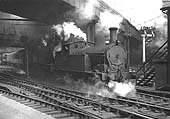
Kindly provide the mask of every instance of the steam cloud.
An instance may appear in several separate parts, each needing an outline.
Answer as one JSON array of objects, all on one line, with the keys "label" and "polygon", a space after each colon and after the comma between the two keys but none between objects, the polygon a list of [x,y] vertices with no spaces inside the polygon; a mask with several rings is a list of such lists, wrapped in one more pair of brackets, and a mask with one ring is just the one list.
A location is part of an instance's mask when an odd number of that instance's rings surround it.
[{"label": "steam cloud", "polygon": [[95,81],[95,83],[90,84],[85,82],[85,80],[84,78],[75,80],[75,79],[70,76],[71,75],[68,75],[64,76],[65,85],[65,87],[73,90],[77,90],[85,92],[89,95],[87,96],[94,95],[98,95],[104,97],[108,97],[110,98],[118,96],[129,97],[127,96],[134,97],[136,96],[135,82],[134,84],[132,81],[127,81],[119,83],[115,81],[111,81],[107,84],[101,81],[100,81],[95,77],[91,77],[88,79],[92,81],[91,82]]},{"label": "steam cloud", "polygon": [[100,20],[101,26],[108,28],[107,29],[111,27],[115,27],[119,28],[120,27],[120,23],[124,20],[123,19],[121,16],[115,15],[114,15],[108,11],[103,11],[105,12],[101,12],[100,15]]},{"label": "steam cloud", "polygon": [[76,26],[74,22],[64,22],[61,26],[60,24],[58,25],[53,25],[52,29],[55,29],[59,36],[60,35],[61,37],[61,33],[64,32],[64,37],[66,42],[69,37],[70,39],[70,34],[74,34],[75,37],[79,37],[84,39],[86,41],[87,40],[87,36],[86,35],[81,29]]},{"label": "steam cloud", "polygon": [[107,85],[104,83],[100,81],[99,81],[93,86],[89,86],[88,90],[88,94],[89,96],[92,95],[99,95],[104,97],[108,97],[110,98],[118,96],[129,97],[127,96],[133,97],[137,96],[136,95],[135,83],[134,85],[133,83],[129,81],[130,82],[123,82],[119,83],[115,81],[111,81],[107,84],[109,85]]},{"label": "steam cloud", "polygon": [[[121,16],[115,14],[115,15],[110,12],[111,11],[105,10],[103,11],[105,12],[100,12],[99,18],[99,22],[101,26],[102,27],[106,27],[107,31],[108,29],[108,28],[112,27],[116,27],[119,28],[120,21],[121,23],[123,19]],[[100,3],[96,0],[88,0],[83,11],[79,11],[80,15],[81,13],[81,18],[85,19],[89,19],[90,20],[96,16],[96,13],[95,9],[96,7],[100,7],[99,4]],[[107,1],[106,2],[107,4]]]},{"label": "steam cloud", "polygon": [[95,7],[99,6],[98,1],[96,0],[88,0],[85,5],[85,7],[82,13],[81,11],[81,13],[84,17],[84,18],[88,19],[92,19],[95,14]]},{"label": "steam cloud", "polygon": [[136,90],[135,89],[135,85],[130,82],[125,82],[119,83],[114,81],[110,81],[108,85],[110,89],[111,88],[112,89],[111,93],[113,93],[117,95],[125,97],[129,94],[131,94],[131,97],[133,95],[134,97]]}]

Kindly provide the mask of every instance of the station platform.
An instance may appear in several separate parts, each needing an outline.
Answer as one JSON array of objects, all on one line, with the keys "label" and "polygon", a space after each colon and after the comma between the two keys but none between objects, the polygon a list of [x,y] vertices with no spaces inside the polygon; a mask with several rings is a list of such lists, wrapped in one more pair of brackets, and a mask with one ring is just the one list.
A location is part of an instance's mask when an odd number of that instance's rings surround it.
[{"label": "station platform", "polygon": [[17,102],[11,99],[9,99],[5,97],[1,94],[0,95],[0,119],[54,119],[54,118],[50,116],[40,112],[36,110],[24,105]]}]

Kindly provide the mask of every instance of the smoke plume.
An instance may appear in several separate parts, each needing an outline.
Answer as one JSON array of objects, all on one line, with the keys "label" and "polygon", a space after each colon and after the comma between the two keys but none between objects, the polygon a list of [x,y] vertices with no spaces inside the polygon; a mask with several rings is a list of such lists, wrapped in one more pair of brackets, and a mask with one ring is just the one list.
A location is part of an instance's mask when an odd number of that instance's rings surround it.
[{"label": "smoke plume", "polygon": [[106,10],[106,11],[100,13],[100,20],[101,26],[106,27],[108,29],[111,27],[115,27],[119,28],[120,27],[120,23],[124,20],[123,19],[121,16],[115,15]]},{"label": "smoke plume", "polygon": [[131,81],[126,81],[118,83],[119,82],[113,81],[109,81],[109,82],[107,85],[106,83],[101,81],[96,77],[91,77],[89,78],[90,82],[94,82],[90,84],[90,83],[85,82],[85,80],[84,78],[80,78],[75,80],[76,79],[70,76],[71,75],[68,75],[64,76],[65,85],[65,87],[73,90],[77,90],[85,92],[89,95],[86,96],[94,95],[99,96],[113,98],[111,97],[121,96],[126,97],[130,96],[131,97],[135,97],[136,95],[135,83],[134,83]]},{"label": "smoke plume", "polygon": [[64,34],[65,41],[67,41],[71,34],[75,35],[74,36],[74,37],[78,37],[82,38],[86,41],[87,40],[87,36],[86,35],[81,29],[76,26],[74,22],[64,22],[63,24],[55,25],[53,25],[52,29],[55,29],[59,36],[60,35],[61,36],[62,31]]},{"label": "smoke plume", "polygon": [[86,0],[88,1],[84,4],[86,5],[79,8],[81,9],[77,9],[75,12],[75,14],[79,14],[79,18],[85,20],[83,19],[88,20],[92,20],[94,17],[96,13],[95,10],[95,8],[99,6],[99,4],[97,0]]}]

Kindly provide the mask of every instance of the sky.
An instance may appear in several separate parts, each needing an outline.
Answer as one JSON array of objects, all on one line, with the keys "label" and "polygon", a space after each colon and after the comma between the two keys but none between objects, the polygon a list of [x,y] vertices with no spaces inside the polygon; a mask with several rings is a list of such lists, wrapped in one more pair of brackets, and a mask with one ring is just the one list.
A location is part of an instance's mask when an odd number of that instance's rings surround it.
[{"label": "sky", "polygon": [[[163,17],[162,13],[163,14],[161,10],[160,9],[162,6],[162,0],[102,0],[105,1],[107,3],[114,9],[120,13],[126,18],[135,26],[138,28],[141,26],[154,26],[160,24],[167,20]],[[153,19],[156,18],[155,20],[150,20]]]}]

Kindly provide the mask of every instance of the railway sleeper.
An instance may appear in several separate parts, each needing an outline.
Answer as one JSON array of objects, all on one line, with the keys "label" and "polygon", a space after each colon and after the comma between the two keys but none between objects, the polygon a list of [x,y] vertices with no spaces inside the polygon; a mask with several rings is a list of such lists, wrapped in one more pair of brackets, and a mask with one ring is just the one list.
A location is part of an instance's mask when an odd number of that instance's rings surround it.
[{"label": "railway sleeper", "polygon": [[42,105],[38,104],[30,103],[31,104],[26,104],[26,106],[28,106],[32,108],[36,107],[37,105],[37,107]]},{"label": "railway sleeper", "polygon": [[46,112],[46,114],[51,115],[58,114],[62,114],[60,113],[62,112],[58,111],[52,110],[54,111]]},{"label": "railway sleeper", "polygon": [[[121,106],[119,105],[118,105],[119,107]],[[115,106],[115,105],[114,104],[114,106]],[[124,106],[124,105],[123,104],[123,106]]]},{"label": "railway sleeper", "polygon": [[38,107],[40,108],[35,108],[35,109],[44,113],[47,111],[52,111],[52,110],[46,107]]},{"label": "railway sleeper", "polygon": [[63,119],[64,118],[68,119],[66,118],[70,117],[70,114],[62,113],[60,114],[56,114],[50,115],[53,117],[58,119],[61,118]]}]

